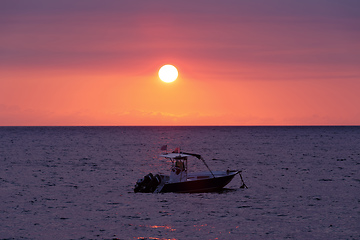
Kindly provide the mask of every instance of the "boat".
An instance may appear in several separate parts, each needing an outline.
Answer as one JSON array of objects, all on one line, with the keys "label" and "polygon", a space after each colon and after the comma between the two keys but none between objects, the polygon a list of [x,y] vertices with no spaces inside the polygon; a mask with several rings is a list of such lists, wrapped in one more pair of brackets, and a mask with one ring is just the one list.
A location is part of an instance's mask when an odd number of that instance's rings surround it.
[{"label": "boat", "polygon": [[[168,192],[183,193],[191,193],[210,192],[221,191],[236,175],[240,175],[242,183],[241,188],[247,188],[242,178],[240,170],[211,171],[209,167],[201,155],[192,153],[180,152],[177,148],[174,152],[161,154],[160,156],[165,158],[171,160],[170,175],[158,174],[154,175],[150,173],[137,181],[135,185],[134,192],[155,193],[164,193]],[[201,172],[188,172],[188,157],[194,157],[202,161],[209,171]]]}]

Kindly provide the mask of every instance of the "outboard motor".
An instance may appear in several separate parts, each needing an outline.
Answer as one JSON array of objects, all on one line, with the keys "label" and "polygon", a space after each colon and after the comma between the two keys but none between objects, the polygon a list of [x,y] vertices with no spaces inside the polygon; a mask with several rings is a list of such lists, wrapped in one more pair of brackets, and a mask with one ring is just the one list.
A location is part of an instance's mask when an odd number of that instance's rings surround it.
[{"label": "outboard motor", "polygon": [[134,191],[135,193],[137,192],[150,193],[154,192],[157,187],[161,182],[161,176],[157,174],[154,177],[152,173],[148,173],[144,178],[138,180],[135,185]]}]

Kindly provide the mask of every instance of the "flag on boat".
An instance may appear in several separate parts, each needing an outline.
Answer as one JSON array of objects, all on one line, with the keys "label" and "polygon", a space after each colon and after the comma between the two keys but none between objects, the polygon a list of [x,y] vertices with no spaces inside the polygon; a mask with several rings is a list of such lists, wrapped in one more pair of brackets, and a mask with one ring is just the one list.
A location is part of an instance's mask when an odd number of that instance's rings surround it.
[{"label": "flag on boat", "polygon": [[163,145],[161,148],[162,151],[166,151],[167,149],[167,145]]},{"label": "flag on boat", "polygon": [[180,153],[180,148],[176,148],[173,152],[174,153]]}]

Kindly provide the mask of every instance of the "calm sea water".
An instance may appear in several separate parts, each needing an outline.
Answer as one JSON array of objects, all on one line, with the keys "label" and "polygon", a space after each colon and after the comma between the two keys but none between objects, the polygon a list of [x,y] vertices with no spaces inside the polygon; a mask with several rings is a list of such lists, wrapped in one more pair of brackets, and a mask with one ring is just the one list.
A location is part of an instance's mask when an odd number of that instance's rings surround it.
[{"label": "calm sea water", "polygon": [[[0,127],[0,239],[360,239],[360,127]],[[181,194],[170,193],[162,194],[133,193],[133,187],[137,179],[150,172],[168,172],[169,164],[159,157],[160,147],[166,143],[170,148],[180,147],[185,151],[202,154],[212,170],[241,169],[248,189],[240,189],[241,181],[237,176],[222,193]],[[189,166],[194,170],[207,170],[196,158]]]}]

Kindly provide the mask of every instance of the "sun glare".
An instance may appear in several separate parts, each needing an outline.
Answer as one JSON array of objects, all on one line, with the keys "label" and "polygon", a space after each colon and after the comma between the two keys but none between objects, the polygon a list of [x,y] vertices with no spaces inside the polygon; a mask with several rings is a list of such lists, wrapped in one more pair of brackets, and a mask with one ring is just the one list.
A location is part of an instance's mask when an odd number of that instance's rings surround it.
[{"label": "sun glare", "polygon": [[159,77],[163,82],[167,82],[168,83],[172,82],[176,80],[178,76],[178,72],[176,68],[172,65],[165,65],[161,67],[158,73]]}]

